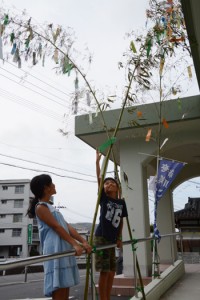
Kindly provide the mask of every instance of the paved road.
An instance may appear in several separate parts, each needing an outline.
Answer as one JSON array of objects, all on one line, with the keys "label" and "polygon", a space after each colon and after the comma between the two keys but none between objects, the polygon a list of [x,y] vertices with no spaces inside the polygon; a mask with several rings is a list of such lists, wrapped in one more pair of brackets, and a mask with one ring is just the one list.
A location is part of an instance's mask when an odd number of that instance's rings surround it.
[{"label": "paved road", "polygon": [[[28,273],[27,278],[27,282],[25,282],[25,275],[23,274],[12,275],[0,276],[0,300],[20,300],[24,299],[29,300],[35,299],[33,300],[49,300],[49,298],[45,298],[43,294],[43,273]],[[83,300],[84,296],[85,274],[85,270],[80,270],[81,281],[79,285],[70,289],[70,299],[77,300]],[[112,296],[110,300],[127,300],[131,297],[119,296]],[[91,295],[89,295],[88,300],[92,299]]]}]

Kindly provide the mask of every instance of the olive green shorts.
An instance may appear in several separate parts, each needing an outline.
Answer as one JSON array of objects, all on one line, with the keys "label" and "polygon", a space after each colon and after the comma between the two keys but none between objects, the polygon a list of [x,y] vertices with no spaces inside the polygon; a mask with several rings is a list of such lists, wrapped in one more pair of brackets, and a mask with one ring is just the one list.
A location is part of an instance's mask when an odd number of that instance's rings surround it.
[{"label": "olive green shorts", "polygon": [[[108,272],[112,271],[115,272],[116,270],[116,262],[115,251],[115,247],[111,248],[96,251],[95,256],[95,267],[97,272]],[[103,237],[95,236],[94,239],[94,245],[98,247],[99,246],[104,246],[112,243],[108,241]]]}]

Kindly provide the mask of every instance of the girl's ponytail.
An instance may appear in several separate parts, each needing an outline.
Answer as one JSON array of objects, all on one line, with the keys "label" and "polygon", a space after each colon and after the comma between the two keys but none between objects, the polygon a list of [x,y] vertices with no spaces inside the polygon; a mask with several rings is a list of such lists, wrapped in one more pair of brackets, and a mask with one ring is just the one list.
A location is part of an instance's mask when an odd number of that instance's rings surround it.
[{"label": "girl's ponytail", "polygon": [[27,212],[26,216],[27,214],[29,218],[34,218],[36,216],[35,211],[36,206],[39,201],[39,199],[35,198],[31,198],[29,204],[29,206]]}]

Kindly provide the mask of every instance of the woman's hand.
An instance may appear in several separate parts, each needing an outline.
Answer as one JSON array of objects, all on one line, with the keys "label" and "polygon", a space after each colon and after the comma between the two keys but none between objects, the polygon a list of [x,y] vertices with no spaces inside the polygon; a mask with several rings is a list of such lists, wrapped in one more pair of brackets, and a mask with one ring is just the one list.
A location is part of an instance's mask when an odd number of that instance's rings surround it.
[{"label": "woman's hand", "polygon": [[83,242],[82,245],[83,247],[87,253],[88,254],[90,254],[92,250],[92,248],[87,242],[87,241]]},{"label": "woman's hand", "polygon": [[72,247],[75,249],[76,253],[75,254],[76,256],[80,256],[83,252],[83,247],[81,245],[77,244]]}]

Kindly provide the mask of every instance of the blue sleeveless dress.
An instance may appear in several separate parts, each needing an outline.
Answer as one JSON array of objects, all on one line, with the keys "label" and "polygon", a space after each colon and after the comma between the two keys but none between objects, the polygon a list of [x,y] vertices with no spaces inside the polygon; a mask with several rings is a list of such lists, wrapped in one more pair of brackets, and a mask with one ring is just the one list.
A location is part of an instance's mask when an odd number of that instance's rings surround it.
[{"label": "blue sleeveless dress", "polygon": [[[75,256],[69,256],[44,262],[44,295],[48,297],[52,296],[52,292],[60,288],[67,288],[79,284],[80,280],[79,273],[77,265]],[[50,254],[67,251],[73,250],[73,247],[59,236],[54,230],[36,216],[37,218],[40,239],[42,254]],[[52,205],[45,202],[40,202],[37,204],[43,204],[47,206],[54,217],[61,226],[64,227],[67,232],[69,232],[66,221],[60,212],[55,209]]]}]

